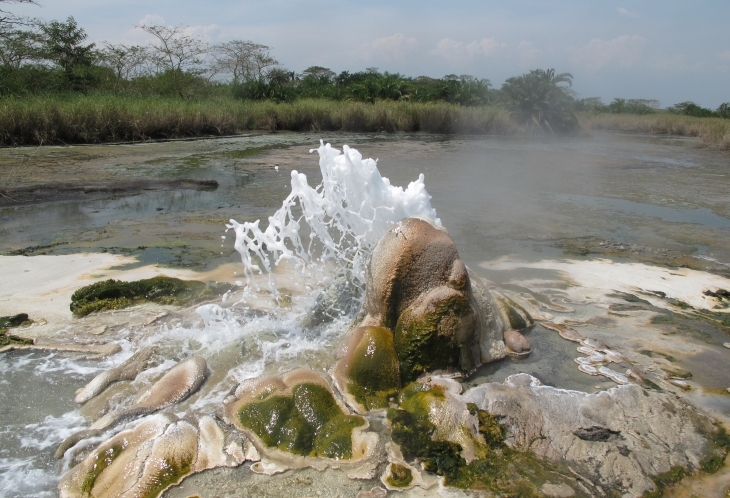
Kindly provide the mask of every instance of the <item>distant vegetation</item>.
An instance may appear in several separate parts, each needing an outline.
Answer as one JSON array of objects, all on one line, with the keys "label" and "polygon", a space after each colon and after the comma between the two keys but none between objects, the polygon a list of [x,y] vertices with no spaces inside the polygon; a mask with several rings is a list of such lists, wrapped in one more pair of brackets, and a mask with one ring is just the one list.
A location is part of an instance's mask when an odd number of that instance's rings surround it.
[{"label": "distant vegetation", "polygon": [[[657,101],[616,99],[607,105],[598,98],[575,99],[571,74],[539,69],[507,79],[501,88],[493,88],[489,80],[466,75],[447,75],[442,78],[409,77],[372,68],[352,73],[345,71],[338,74],[325,67],[313,66],[299,73],[286,69],[272,55],[269,47],[249,41],[237,40],[211,45],[182,26],[138,25],[152,40],[147,46],[88,42],[84,29],[71,17],[63,21],[44,22],[15,16],[0,10],[0,144],[75,143],[228,134],[250,129],[284,130],[419,131],[446,133],[512,134],[517,133],[567,133],[577,131],[583,123],[590,128],[617,129],[615,115],[730,118],[730,102],[713,111],[687,101],[662,111]],[[10,3],[36,3],[31,0],[0,0],[0,6]],[[620,128],[628,132],[635,120],[624,121]]]},{"label": "distant vegetation", "polygon": [[679,114],[666,111],[659,111],[651,114],[642,114],[578,113],[578,120],[581,128],[585,130],[601,130],[631,133],[642,133],[656,135],[669,135],[699,138],[704,145],[709,147],[726,150],[730,150],[730,119],[724,119],[717,117],[710,117],[704,118]]}]

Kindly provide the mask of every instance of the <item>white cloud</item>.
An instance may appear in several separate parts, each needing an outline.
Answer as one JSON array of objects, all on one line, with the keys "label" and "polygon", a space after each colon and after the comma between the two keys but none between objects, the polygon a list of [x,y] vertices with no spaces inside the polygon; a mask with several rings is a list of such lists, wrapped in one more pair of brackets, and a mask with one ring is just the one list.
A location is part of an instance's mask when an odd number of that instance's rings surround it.
[{"label": "white cloud", "polygon": [[373,41],[370,45],[365,47],[366,53],[370,56],[380,57],[388,61],[397,61],[403,59],[414,51],[417,47],[418,43],[416,39],[411,37],[407,37],[401,33],[397,33],[391,36],[379,38]]},{"label": "white cloud", "polygon": [[447,60],[463,59],[465,52],[465,48],[463,43],[449,38],[444,38],[438,42],[436,48],[431,53],[442,57]]},{"label": "white cloud", "polygon": [[617,9],[618,13],[623,16],[633,18],[639,18],[640,14],[636,12],[627,10],[626,8],[622,7],[621,7]]},{"label": "white cloud", "polygon": [[501,49],[507,46],[505,43],[500,43],[494,38],[485,38],[480,41],[473,41],[465,47],[468,53],[473,55],[482,54],[486,56],[492,55]]},{"label": "white cloud", "polygon": [[506,44],[497,41],[493,38],[486,38],[479,41],[475,40],[467,44],[448,38],[440,40],[431,54],[439,56],[451,62],[461,62],[479,55],[486,56],[492,55],[502,48],[506,47]]},{"label": "white cloud", "polygon": [[646,42],[646,39],[638,35],[623,35],[611,40],[593,39],[586,45],[582,47],[569,47],[568,51],[572,56],[573,62],[589,69],[597,69],[607,66],[631,67],[639,58]]},{"label": "white cloud", "polygon": [[522,65],[528,65],[534,63],[540,55],[542,55],[543,51],[539,49],[535,48],[534,44],[530,41],[523,40],[517,45],[516,51]]}]

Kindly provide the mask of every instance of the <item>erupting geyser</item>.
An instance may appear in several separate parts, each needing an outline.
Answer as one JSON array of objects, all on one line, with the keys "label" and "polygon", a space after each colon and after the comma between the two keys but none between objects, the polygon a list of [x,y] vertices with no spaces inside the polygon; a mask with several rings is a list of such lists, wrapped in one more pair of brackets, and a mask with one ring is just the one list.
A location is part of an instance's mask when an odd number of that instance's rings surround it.
[{"label": "erupting geyser", "polygon": [[[284,259],[296,267],[313,276],[329,262],[347,273],[356,285],[362,286],[365,282],[364,270],[369,251],[386,231],[400,220],[410,216],[430,218],[437,226],[441,223],[430,203],[431,198],[425,189],[423,173],[405,189],[391,185],[389,179],[381,176],[374,159],[364,159],[358,151],[345,145],[342,152],[322,142],[317,150],[323,183],[315,187],[310,187],[306,175],[291,171],[292,191],[283,202],[282,207],[268,219],[269,224],[264,231],[259,226],[260,221],[239,223],[231,219],[228,228],[234,230],[236,235],[235,248],[241,255],[247,277],[252,277],[255,272],[272,271],[274,266]],[[255,256],[264,268],[253,260]],[[305,236],[309,242],[302,242]]]}]

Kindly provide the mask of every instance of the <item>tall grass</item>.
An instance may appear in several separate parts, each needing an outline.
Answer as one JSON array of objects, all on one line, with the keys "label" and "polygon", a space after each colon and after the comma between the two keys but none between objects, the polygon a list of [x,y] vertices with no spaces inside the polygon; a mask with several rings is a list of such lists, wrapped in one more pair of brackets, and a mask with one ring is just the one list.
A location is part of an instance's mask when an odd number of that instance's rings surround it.
[{"label": "tall grass", "polygon": [[482,134],[515,134],[520,128],[507,111],[494,107],[465,107],[444,103],[415,103],[384,101],[371,104],[359,102],[340,102],[324,100],[301,100],[291,103],[251,102],[228,99],[212,99],[200,101],[183,101],[178,99],[100,96],[8,98],[0,100],[0,145],[13,145],[67,143],[93,143],[234,134],[250,130],[397,132],[401,131],[412,132]]},{"label": "tall grass", "polygon": [[583,129],[592,130],[602,130],[650,134],[698,137],[704,145],[714,148],[730,150],[730,120],[718,118],[685,116],[667,113],[660,113],[643,115],[615,114],[605,113],[601,114],[579,114],[579,124]]},{"label": "tall grass", "polygon": [[[386,132],[408,132],[513,135],[527,133],[504,108],[490,106],[468,107],[441,102],[423,103],[380,101],[373,104],[364,102],[303,99],[288,103],[242,101],[226,97],[210,98],[203,100],[182,100],[175,98],[91,95],[55,96],[0,99],[0,145],[22,145],[92,143],[228,135],[254,130]],[[698,137],[706,146],[730,150],[730,120],[717,118],[702,118],[662,113],[644,115],[583,113],[578,115],[580,126],[585,130],[603,130]]]}]

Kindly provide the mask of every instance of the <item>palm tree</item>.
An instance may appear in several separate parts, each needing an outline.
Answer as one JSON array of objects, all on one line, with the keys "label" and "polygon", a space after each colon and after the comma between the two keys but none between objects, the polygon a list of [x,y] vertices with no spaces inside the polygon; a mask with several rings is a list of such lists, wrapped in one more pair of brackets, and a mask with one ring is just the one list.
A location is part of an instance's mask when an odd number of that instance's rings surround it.
[{"label": "palm tree", "polygon": [[[522,125],[527,126],[532,132],[551,133],[573,131],[577,126],[577,120],[572,110],[573,104],[573,98],[569,95],[568,90],[572,83],[573,76],[569,73],[556,74],[554,69],[543,70],[538,68],[520,76],[508,78],[501,88],[501,98]],[[567,86],[560,84],[567,83]]]}]

